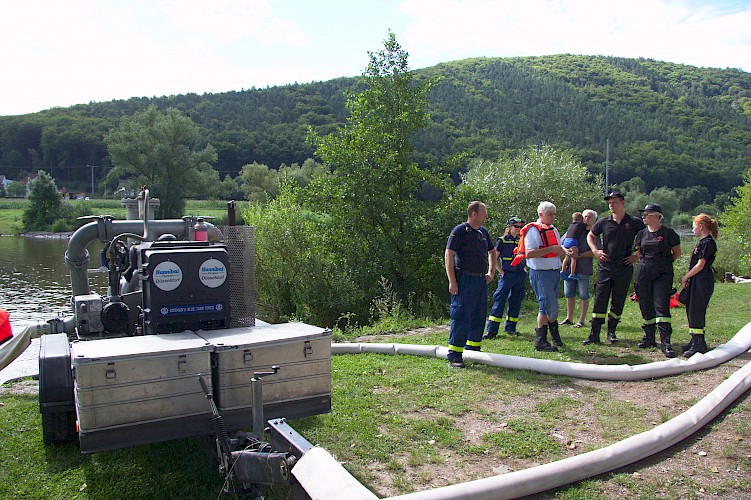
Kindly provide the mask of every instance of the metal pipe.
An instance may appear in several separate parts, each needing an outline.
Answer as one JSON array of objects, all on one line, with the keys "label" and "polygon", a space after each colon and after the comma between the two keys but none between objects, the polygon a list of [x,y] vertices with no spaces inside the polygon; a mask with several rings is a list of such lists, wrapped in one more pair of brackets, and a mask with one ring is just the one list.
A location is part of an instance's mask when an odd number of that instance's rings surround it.
[{"label": "metal pipe", "polygon": [[[139,220],[131,221],[116,221],[105,219],[86,224],[80,228],[71,236],[65,255],[65,262],[70,274],[72,292],[73,296],[89,294],[90,290],[87,271],[87,265],[90,260],[90,256],[86,247],[93,241],[98,240],[104,243],[117,236],[128,233],[145,234],[144,222]],[[171,219],[167,220],[149,220],[147,229],[150,237],[157,238],[163,234],[171,233],[178,237],[186,236],[187,232],[185,221],[179,219]]]}]

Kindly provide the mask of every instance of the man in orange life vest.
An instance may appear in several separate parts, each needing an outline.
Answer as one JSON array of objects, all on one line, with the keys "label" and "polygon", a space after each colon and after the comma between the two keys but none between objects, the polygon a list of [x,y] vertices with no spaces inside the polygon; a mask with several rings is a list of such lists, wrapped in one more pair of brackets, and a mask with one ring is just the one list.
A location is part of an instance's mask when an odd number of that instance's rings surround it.
[{"label": "man in orange life vest", "polygon": [[487,286],[493,279],[497,252],[486,228],[482,226],[487,219],[487,208],[481,201],[473,201],[467,206],[468,220],[453,229],[448,239],[445,252],[445,266],[449,284],[449,291],[451,295],[449,350],[447,358],[451,367],[464,369],[463,356],[464,349],[480,351],[487,312]]},{"label": "man in orange life vest", "polygon": [[[635,235],[646,226],[641,220],[628,214],[625,209],[625,198],[620,192],[614,191],[604,198],[608,203],[611,214],[598,220],[593,226],[587,238],[589,247],[599,261],[590,333],[581,344],[600,343],[600,331],[607,318],[607,340],[612,343],[617,342],[616,331],[624,306],[633,274],[633,265],[638,259],[633,247]],[[596,243],[601,236],[602,240],[601,250]],[[610,300],[610,310],[606,316],[606,310]]]},{"label": "man in orange life vest", "polygon": [[[539,217],[538,221],[527,224],[521,231],[519,245],[512,265],[521,265],[521,261],[526,258],[526,263],[530,270],[529,275],[529,280],[538,302],[538,310],[537,325],[534,346],[536,350],[549,352],[557,351],[557,346],[563,345],[559,332],[557,319],[558,315],[558,294],[560,283],[560,275],[561,257],[566,252],[560,243],[560,234],[553,224],[555,220],[556,210],[555,205],[549,202],[540,202],[537,211]],[[546,340],[549,329],[554,346]]]}]

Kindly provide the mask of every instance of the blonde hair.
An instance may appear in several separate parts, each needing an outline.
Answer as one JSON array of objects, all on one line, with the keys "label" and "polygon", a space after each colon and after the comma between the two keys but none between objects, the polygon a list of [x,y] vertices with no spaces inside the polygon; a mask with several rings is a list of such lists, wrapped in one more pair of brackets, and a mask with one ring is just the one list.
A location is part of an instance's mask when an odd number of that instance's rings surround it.
[{"label": "blonde hair", "polygon": [[711,235],[716,240],[718,236],[718,224],[717,220],[712,218],[708,214],[702,213],[693,218],[693,222],[697,224],[703,224],[709,231]]}]

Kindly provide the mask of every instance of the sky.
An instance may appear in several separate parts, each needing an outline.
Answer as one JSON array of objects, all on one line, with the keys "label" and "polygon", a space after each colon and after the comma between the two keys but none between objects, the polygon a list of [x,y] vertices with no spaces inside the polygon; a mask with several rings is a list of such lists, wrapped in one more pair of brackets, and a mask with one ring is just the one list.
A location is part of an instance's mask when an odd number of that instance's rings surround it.
[{"label": "sky", "polygon": [[213,93],[358,76],[367,68],[368,53],[381,50],[390,29],[409,56],[410,68],[417,69],[464,58],[530,56],[566,53],[648,58],[703,67],[736,68],[751,73],[751,0],[700,1],[693,0],[223,0],[0,0],[0,42],[3,71],[0,80],[0,115],[14,115],[83,103],[190,93]]}]

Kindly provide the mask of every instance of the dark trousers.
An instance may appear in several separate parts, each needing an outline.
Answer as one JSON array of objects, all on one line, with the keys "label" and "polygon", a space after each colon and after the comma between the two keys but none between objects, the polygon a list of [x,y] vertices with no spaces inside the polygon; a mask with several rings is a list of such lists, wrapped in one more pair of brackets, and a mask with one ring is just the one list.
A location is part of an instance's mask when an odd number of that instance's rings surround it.
[{"label": "dark trousers", "polygon": [[493,295],[493,304],[488,319],[486,331],[492,334],[497,334],[503,317],[504,310],[508,301],[508,310],[506,318],[505,327],[505,332],[515,332],[525,291],[526,273],[523,271],[507,271],[499,279],[497,288]]},{"label": "dark trousers", "polygon": [[599,332],[599,328],[605,321],[609,301],[610,303],[610,315],[609,322],[617,323],[620,319],[633,275],[633,266],[626,266],[606,267],[600,266],[598,270],[592,314],[592,325],[597,327],[597,332]]},{"label": "dark trousers", "polygon": [[710,271],[703,271],[691,278],[689,285],[689,302],[686,306],[686,310],[689,328],[704,330],[706,323],[706,311],[715,286],[714,279],[714,274]]},{"label": "dark trousers", "polygon": [[672,264],[669,271],[656,269],[646,264],[640,264],[636,282],[636,290],[640,309],[645,325],[656,324],[656,328],[660,333],[671,334],[672,330],[670,319],[670,299],[673,281]]},{"label": "dark trousers", "polygon": [[449,342],[449,359],[460,358],[464,349],[480,351],[487,310],[487,286],[484,275],[480,276],[472,276],[462,273],[458,281],[458,294],[452,296],[450,312],[451,320]]}]

